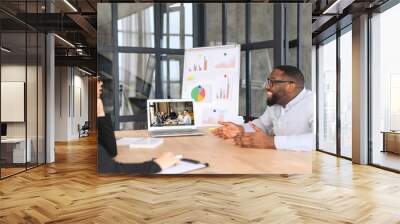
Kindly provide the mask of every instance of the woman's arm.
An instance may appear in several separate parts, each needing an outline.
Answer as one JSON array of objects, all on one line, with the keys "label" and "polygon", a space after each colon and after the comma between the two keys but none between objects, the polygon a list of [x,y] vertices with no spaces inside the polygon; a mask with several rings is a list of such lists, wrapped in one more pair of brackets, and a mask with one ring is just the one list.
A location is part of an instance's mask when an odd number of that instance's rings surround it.
[{"label": "woman's arm", "polygon": [[107,116],[99,117],[97,118],[98,126],[98,144],[102,145],[109,155],[113,158],[117,155],[117,149],[115,136],[114,131],[114,129],[111,122],[111,118],[109,114],[105,115]]},{"label": "woman's arm", "polygon": [[115,136],[113,126],[112,128],[111,118],[109,114],[105,115],[107,116],[102,117],[98,117],[98,144],[102,146],[109,156],[109,158],[113,160],[116,164],[117,170],[114,172],[129,173],[156,173],[161,171],[161,167],[154,161],[152,160],[141,163],[121,163],[115,160],[115,156],[118,154]]},{"label": "woman's arm", "polygon": [[[171,153],[165,153],[153,161],[153,160],[148,161],[141,163],[129,163],[127,164],[121,163],[115,160],[116,155],[118,154],[114,129],[112,125],[111,117],[109,114],[105,115],[102,99],[100,98],[102,90],[102,82],[98,80],[97,85],[97,113],[98,143],[100,148],[99,152],[103,154],[102,157],[107,160],[112,160],[109,162],[114,162],[116,170],[112,170],[111,172],[134,173],[155,173],[160,172],[162,168],[166,168],[174,165],[180,161]],[[100,166],[103,164],[97,164]]]}]

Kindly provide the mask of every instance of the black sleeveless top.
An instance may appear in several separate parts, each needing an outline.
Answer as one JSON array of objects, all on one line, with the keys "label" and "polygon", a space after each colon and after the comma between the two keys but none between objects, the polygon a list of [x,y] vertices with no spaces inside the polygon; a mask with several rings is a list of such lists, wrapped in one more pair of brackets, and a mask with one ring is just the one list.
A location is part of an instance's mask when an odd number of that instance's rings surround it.
[{"label": "black sleeveless top", "polygon": [[106,117],[97,117],[98,139],[98,162],[97,166],[98,172],[103,173],[133,173],[147,174],[160,172],[161,170],[160,166],[152,160],[141,163],[121,163],[117,162],[113,159],[117,154],[117,149],[116,140],[112,124],[110,115],[106,113]]}]

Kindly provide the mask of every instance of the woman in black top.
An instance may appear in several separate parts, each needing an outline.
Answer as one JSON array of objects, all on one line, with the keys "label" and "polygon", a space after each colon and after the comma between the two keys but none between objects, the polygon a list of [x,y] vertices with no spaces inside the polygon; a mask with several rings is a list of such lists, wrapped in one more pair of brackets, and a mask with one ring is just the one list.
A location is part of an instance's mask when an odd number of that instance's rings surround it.
[{"label": "woman in black top", "polygon": [[98,133],[98,171],[102,173],[139,173],[143,174],[154,173],[160,172],[161,170],[169,167],[174,165],[179,162],[179,161],[174,154],[170,152],[164,153],[159,157],[153,160],[148,161],[141,163],[123,163],[116,160],[115,158],[118,152],[115,138],[114,129],[112,126],[111,118],[109,114],[105,115],[104,110],[103,103],[100,97],[102,90],[102,82],[98,80],[97,85],[97,111]]}]

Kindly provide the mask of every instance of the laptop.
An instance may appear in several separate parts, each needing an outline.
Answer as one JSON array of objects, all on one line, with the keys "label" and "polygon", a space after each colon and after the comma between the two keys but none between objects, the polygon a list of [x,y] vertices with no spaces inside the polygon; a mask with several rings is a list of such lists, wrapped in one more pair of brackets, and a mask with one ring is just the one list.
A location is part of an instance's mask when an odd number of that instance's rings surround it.
[{"label": "laptop", "polygon": [[194,104],[193,100],[189,99],[154,99],[152,100],[147,100],[147,111],[148,131],[152,137],[158,137],[181,136],[191,136],[201,135],[205,134],[197,129],[194,111]]}]

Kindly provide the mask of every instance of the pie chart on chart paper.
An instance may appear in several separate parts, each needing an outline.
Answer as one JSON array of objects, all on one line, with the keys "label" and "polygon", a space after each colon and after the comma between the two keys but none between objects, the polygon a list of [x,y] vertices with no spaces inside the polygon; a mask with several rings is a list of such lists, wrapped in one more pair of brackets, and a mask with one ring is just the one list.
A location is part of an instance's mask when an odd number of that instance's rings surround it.
[{"label": "pie chart on chart paper", "polygon": [[192,98],[197,102],[200,102],[204,100],[206,96],[206,92],[204,88],[203,87],[199,85],[192,89],[191,94]]}]

